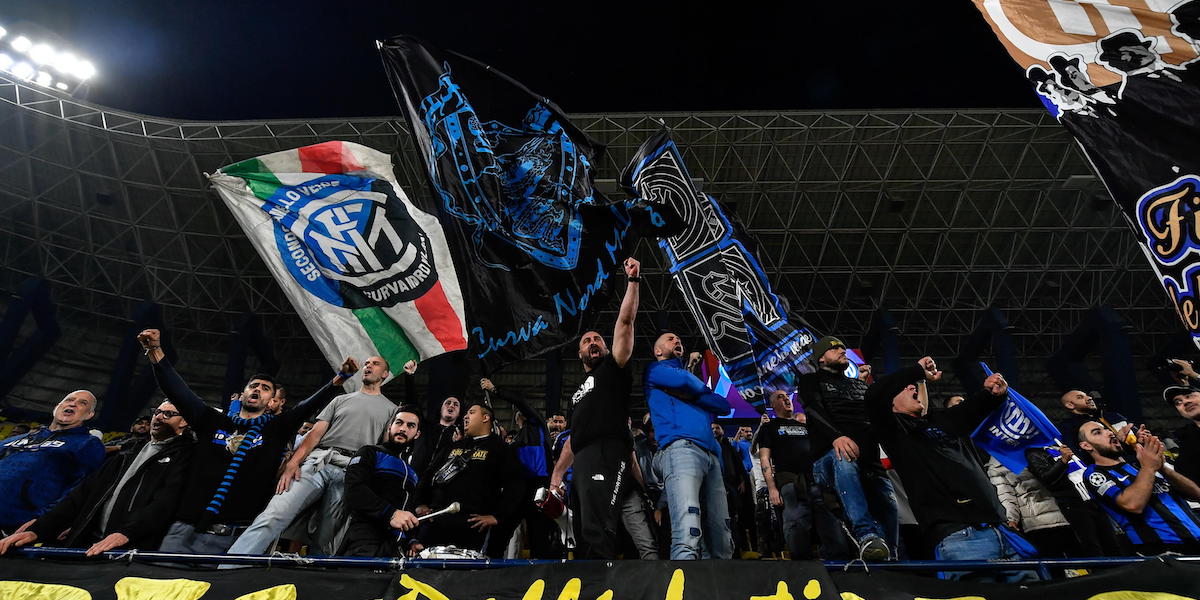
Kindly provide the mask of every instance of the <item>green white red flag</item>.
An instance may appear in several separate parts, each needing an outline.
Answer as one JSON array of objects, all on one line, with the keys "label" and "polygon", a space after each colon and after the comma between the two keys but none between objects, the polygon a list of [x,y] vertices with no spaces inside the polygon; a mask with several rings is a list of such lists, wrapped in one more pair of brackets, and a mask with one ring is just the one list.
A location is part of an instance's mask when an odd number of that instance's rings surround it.
[{"label": "green white red flag", "polygon": [[265,155],[224,167],[210,179],[331,364],[339,364],[345,356],[365,357],[376,354],[388,360],[394,373],[408,363],[466,347],[464,308],[458,280],[442,228],[435,216],[417,210],[397,183],[387,154],[350,142],[335,141]]}]

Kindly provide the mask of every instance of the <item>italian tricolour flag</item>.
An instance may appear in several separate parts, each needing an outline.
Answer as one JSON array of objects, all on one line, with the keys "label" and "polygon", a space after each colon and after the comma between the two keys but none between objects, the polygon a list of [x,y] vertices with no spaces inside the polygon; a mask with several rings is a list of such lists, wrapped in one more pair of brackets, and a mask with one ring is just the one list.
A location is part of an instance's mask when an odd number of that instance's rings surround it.
[{"label": "italian tricolour flag", "polygon": [[222,168],[209,178],[284,291],[327,359],[336,366],[348,355],[361,360],[374,354],[386,358],[396,373],[408,363],[466,347],[464,309],[456,271],[438,218],[417,209],[397,183],[387,154],[350,142],[335,141],[264,155]]}]

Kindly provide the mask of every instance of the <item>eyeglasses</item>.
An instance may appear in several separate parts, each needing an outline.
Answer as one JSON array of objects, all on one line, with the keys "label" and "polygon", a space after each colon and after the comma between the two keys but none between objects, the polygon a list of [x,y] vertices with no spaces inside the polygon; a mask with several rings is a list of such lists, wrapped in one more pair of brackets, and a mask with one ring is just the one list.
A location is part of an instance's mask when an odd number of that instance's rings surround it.
[{"label": "eyeglasses", "polygon": [[167,410],[161,410],[156,408],[152,410],[152,416],[157,416],[161,415],[163,419],[169,419],[180,416],[181,414],[180,412]]}]

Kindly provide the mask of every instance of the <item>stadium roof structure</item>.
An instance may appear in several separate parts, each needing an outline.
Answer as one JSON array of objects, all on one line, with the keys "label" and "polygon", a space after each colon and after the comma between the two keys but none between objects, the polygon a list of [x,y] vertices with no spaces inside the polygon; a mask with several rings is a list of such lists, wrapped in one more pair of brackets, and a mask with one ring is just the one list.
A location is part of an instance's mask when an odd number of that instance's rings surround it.
[{"label": "stadium roof structure", "polygon": [[[904,357],[953,357],[985,308],[998,306],[1010,322],[1023,368],[1035,373],[1094,306],[1113,306],[1129,327],[1135,355],[1149,356],[1182,330],[1123,219],[1069,136],[1051,116],[1040,110],[876,110],[572,115],[573,121],[609,148],[599,167],[599,183],[615,193],[617,179],[639,143],[664,126],[671,130],[702,189],[735,211],[755,237],[775,291],[816,328],[858,343],[881,307],[894,316]],[[246,311],[257,314],[284,366],[281,377],[304,390],[322,381],[329,370],[281,291],[203,176],[223,166],[261,154],[337,139],[397,152],[397,176],[410,194],[429,193],[405,124],[396,117],[235,122],[182,122],[108,109],[0,77],[0,288],[13,294],[28,277],[49,280],[64,336],[10,395],[13,405],[44,409],[71,387],[104,388],[133,309],[144,301],[159,303],[187,361],[180,367],[193,382],[222,378],[229,335]],[[637,252],[647,273],[642,312],[659,312],[689,339],[699,341],[698,330],[663,271],[661,251],[644,242]],[[535,388],[544,366],[527,360],[496,377],[498,383]],[[615,315],[615,300],[597,320],[609,324]],[[564,390],[576,376],[574,367],[566,367]]]}]

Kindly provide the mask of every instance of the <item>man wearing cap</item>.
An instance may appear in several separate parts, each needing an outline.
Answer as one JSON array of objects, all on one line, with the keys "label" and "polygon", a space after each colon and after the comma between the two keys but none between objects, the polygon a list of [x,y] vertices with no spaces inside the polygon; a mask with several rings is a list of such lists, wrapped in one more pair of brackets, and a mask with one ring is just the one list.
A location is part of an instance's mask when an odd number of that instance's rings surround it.
[{"label": "man wearing cap", "polygon": [[1114,71],[1128,76],[1141,76],[1155,79],[1164,78],[1177,82],[1182,80],[1174,71],[1175,67],[1165,64],[1155,49],[1153,41],[1141,38],[1138,34],[1131,31],[1123,31],[1104,38],[1099,41],[1100,52],[1096,60]]},{"label": "man wearing cap", "polygon": [[1099,422],[1091,421],[1082,425],[1077,432],[1080,447],[1090,455],[1093,463],[1084,472],[1084,482],[1103,507],[1122,529],[1136,550],[1143,555],[1172,551],[1188,554],[1200,554],[1200,518],[1187,505],[1187,500],[1200,500],[1200,486],[1165,464],[1164,444],[1144,428],[1138,431],[1135,447],[1136,466],[1126,461],[1123,455],[1123,446],[1114,433]]},{"label": "man wearing cap", "polygon": [[1165,402],[1174,408],[1181,418],[1186,419],[1188,423],[1175,430],[1171,436],[1178,445],[1178,455],[1174,463],[1175,470],[1182,475],[1194,481],[1200,481],[1200,389],[1190,386],[1173,385],[1165,388],[1162,395]]},{"label": "man wearing cap", "polygon": [[884,469],[879,454],[879,443],[865,405],[867,382],[844,375],[849,364],[845,344],[838,338],[827,336],[814,343],[812,355],[817,365],[817,372],[798,377],[797,386],[812,433],[813,470],[814,480],[819,486],[836,491],[858,548],[858,558],[877,561],[891,559],[899,537],[898,509],[893,486]]}]

